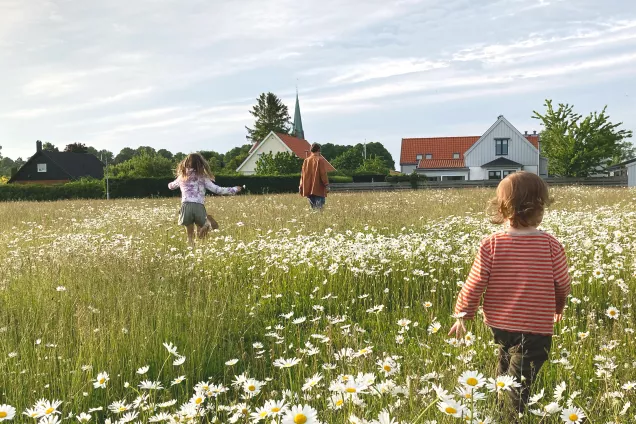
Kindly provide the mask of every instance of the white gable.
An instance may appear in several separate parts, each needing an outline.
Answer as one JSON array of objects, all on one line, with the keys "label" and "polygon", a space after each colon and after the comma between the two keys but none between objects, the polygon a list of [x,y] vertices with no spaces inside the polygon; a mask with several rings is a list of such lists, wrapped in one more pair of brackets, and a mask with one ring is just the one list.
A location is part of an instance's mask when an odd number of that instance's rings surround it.
[{"label": "white gable", "polygon": [[289,147],[273,132],[271,132],[264,140],[259,143],[242,164],[238,167],[236,171],[243,174],[254,174],[256,171],[256,164],[261,155],[265,153],[270,153],[274,154],[281,152],[293,153]]},{"label": "white gable", "polygon": [[[466,167],[478,167],[502,157],[515,162],[519,163],[524,166],[535,166],[535,173],[538,160],[538,152],[536,147],[529,141],[513,126],[502,115],[473,146],[464,153]],[[497,155],[496,150],[495,139],[508,139],[508,155]]]}]

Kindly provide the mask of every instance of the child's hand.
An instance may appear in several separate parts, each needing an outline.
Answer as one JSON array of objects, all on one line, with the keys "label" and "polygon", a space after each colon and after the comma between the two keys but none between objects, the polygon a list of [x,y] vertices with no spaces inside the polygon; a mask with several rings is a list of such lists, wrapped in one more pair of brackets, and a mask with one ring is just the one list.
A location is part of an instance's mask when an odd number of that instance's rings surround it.
[{"label": "child's hand", "polygon": [[555,323],[559,323],[563,318],[563,314],[555,314],[554,317],[554,321]]},{"label": "child's hand", "polygon": [[463,320],[459,319],[458,319],[452,327],[448,334],[450,336],[454,334],[457,339],[463,338],[463,337],[466,332],[466,328],[465,328]]}]

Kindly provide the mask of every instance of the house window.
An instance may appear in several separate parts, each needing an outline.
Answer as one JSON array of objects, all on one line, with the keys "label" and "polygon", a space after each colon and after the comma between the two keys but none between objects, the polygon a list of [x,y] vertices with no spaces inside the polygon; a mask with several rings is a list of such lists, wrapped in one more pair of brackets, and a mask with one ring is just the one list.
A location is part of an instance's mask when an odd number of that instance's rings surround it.
[{"label": "house window", "polygon": [[423,155],[422,157],[422,154],[418,154],[417,156],[416,154],[416,160],[418,160],[418,161],[422,159]]},{"label": "house window", "polygon": [[491,180],[501,180],[501,171],[489,171],[488,174],[488,179]]},{"label": "house window", "polygon": [[453,153],[453,159],[460,159],[460,154],[458,153]]},{"label": "house window", "polygon": [[439,181],[440,179],[440,177],[427,177],[427,181],[433,182],[435,181]]},{"label": "house window", "polygon": [[508,149],[509,139],[495,139],[496,149],[496,155],[499,156],[503,156],[508,155]]},{"label": "house window", "polygon": [[43,164],[37,164],[37,172],[42,173],[48,172],[47,171],[47,164],[45,163],[41,163]]},{"label": "house window", "polygon": [[428,153],[425,155],[425,158],[428,160],[432,159],[432,154]]},{"label": "house window", "polygon": [[444,175],[443,180],[452,181],[460,181],[465,180],[465,177],[463,176],[445,176]]},{"label": "house window", "polygon": [[502,174],[503,178],[507,177],[507,176],[516,172],[516,170],[504,170]]}]

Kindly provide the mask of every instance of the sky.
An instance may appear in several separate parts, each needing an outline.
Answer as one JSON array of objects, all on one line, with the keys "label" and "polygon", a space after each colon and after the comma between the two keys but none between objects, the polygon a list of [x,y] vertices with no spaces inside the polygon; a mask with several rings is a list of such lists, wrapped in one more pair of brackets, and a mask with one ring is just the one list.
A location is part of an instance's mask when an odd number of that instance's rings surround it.
[{"label": "sky", "polygon": [[76,141],[117,153],[122,148],[144,145],[187,153],[199,150],[225,151],[246,143],[245,126],[254,123],[249,111],[260,93],[270,91],[280,96],[292,112],[298,86],[305,137],[311,142],[345,144],[378,141],[386,145],[398,164],[401,138],[412,137],[481,135],[502,115],[521,131],[541,130],[539,121],[532,119],[533,110],[544,111],[544,99],[573,104],[577,112],[585,114],[607,107],[613,122],[623,122],[626,129],[636,130],[636,2],[623,0],[269,0],[0,0],[0,154],[14,158],[33,155],[36,139],[62,146]]}]

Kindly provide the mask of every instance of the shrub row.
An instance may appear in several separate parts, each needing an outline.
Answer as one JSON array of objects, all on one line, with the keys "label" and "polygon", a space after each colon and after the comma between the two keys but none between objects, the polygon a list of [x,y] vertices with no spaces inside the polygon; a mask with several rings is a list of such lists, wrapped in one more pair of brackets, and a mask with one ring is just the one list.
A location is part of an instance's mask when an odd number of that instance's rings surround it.
[{"label": "shrub row", "polygon": [[[0,201],[16,201],[20,200],[33,201],[43,201],[69,199],[94,199],[106,197],[106,188],[105,181],[86,179],[59,185],[29,185],[20,184],[0,185]],[[220,175],[216,177],[216,184],[224,187],[245,186],[247,193],[257,194],[278,193],[294,193],[298,191],[300,175],[272,176],[239,175],[227,176]],[[167,184],[173,179],[163,178],[110,178],[109,183],[109,193],[111,198],[135,198],[180,196],[180,190],[170,191]],[[352,182],[351,177],[335,176],[330,176],[331,182]]]}]

